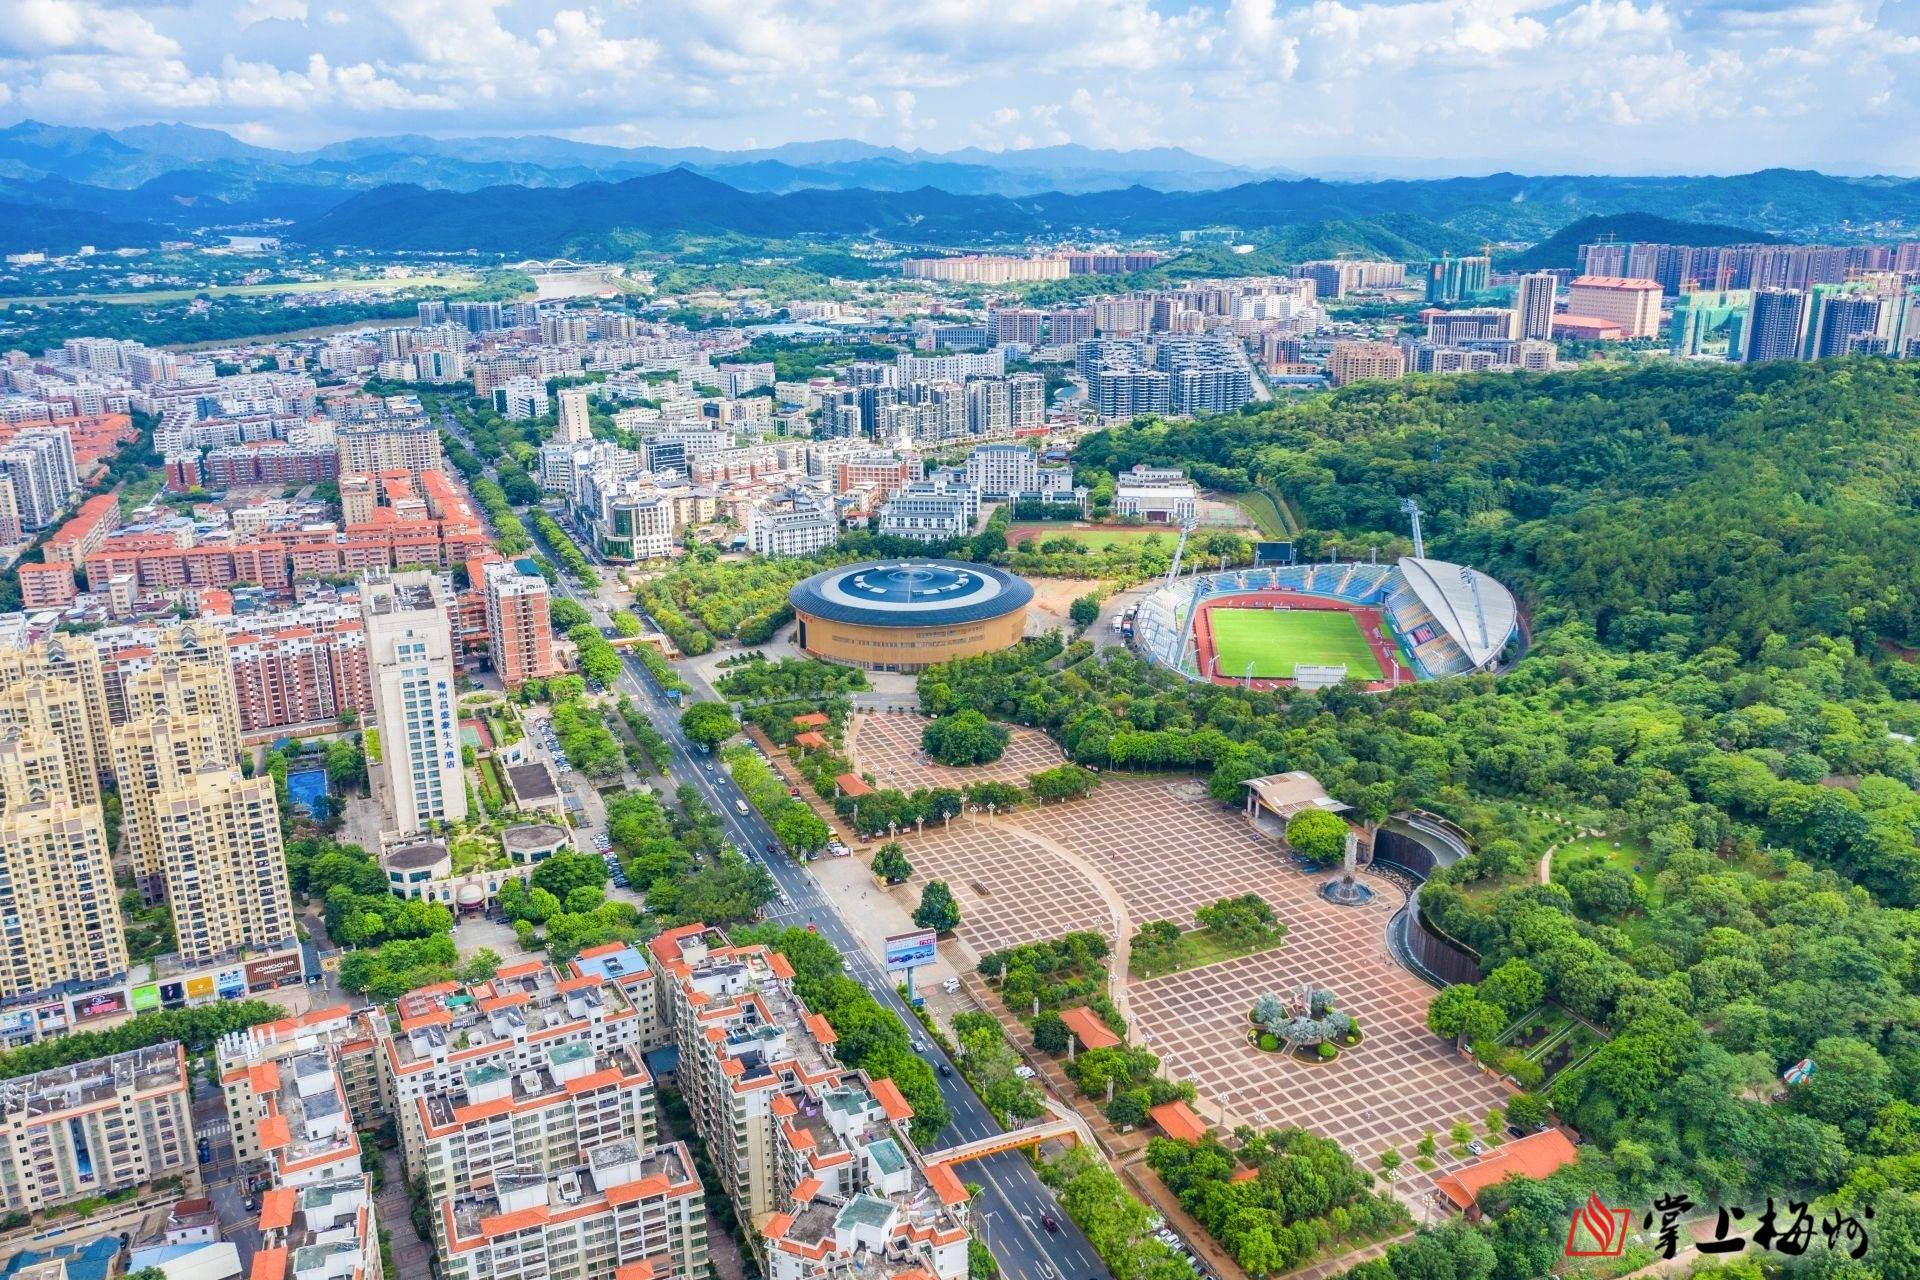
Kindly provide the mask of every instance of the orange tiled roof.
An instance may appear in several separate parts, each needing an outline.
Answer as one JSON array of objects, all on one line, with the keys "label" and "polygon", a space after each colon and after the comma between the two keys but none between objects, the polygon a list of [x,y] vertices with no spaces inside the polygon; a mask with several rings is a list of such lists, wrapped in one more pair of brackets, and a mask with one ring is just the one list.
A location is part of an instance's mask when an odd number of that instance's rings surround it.
[{"label": "orange tiled roof", "polygon": [[1475,1162],[1436,1179],[1436,1187],[1463,1211],[1473,1205],[1481,1191],[1514,1175],[1537,1179],[1545,1178],[1578,1158],[1578,1153],[1570,1141],[1557,1129],[1548,1130],[1506,1143]]},{"label": "orange tiled roof", "polygon": [[1183,1100],[1174,1100],[1152,1108],[1149,1113],[1153,1121],[1171,1138],[1196,1144],[1203,1139],[1207,1131],[1207,1127]]}]

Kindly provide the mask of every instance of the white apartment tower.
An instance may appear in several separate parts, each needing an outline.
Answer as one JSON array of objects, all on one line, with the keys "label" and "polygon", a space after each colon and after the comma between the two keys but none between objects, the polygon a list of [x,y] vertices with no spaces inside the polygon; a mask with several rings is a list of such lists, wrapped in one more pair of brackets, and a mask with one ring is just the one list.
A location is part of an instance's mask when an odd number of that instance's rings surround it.
[{"label": "white apartment tower", "polygon": [[588,393],[586,387],[567,387],[558,391],[558,425],[554,439],[567,444],[588,444],[592,438],[588,410]]},{"label": "white apartment tower", "polygon": [[467,815],[456,706],[450,614],[454,602],[444,580],[429,571],[416,571],[393,574],[375,573],[360,581],[361,611],[384,775],[397,831],[404,835],[424,830],[431,821],[458,821]]},{"label": "white apartment tower", "polygon": [[1550,271],[1520,275],[1515,287],[1513,337],[1520,340],[1546,340],[1551,338],[1557,278]]}]

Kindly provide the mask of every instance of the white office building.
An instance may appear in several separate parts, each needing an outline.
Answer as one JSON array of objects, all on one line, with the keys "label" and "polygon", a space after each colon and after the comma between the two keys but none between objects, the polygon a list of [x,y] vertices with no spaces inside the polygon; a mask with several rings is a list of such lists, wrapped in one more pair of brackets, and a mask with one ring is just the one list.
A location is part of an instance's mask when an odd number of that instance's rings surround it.
[{"label": "white office building", "polygon": [[749,550],[756,554],[771,556],[793,556],[806,555],[831,545],[838,535],[838,522],[830,508],[812,495],[798,490],[789,490],[775,498],[755,505],[749,512],[747,535]]}]

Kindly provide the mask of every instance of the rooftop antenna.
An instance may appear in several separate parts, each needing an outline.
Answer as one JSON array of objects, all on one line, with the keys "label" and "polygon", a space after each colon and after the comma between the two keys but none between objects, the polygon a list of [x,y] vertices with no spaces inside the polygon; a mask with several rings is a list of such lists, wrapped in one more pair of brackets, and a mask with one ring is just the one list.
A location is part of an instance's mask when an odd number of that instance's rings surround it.
[{"label": "rooftop antenna", "polygon": [[1425,559],[1424,543],[1421,520],[1421,512],[1416,500],[1411,497],[1402,499],[1401,510],[1410,517],[1414,555],[1415,559]]}]

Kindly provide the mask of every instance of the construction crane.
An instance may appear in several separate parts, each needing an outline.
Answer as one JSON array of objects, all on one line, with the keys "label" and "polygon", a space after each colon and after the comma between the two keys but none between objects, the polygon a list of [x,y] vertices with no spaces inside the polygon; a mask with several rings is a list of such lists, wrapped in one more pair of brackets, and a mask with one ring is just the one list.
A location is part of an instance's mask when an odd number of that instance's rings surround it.
[{"label": "construction crane", "polygon": [[1422,514],[1416,500],[1408,496],[1401,501],[1401,510],[1410,517],[1414,555],[1415,559],[1424,559],[1424,544],[1421,520]]}]

